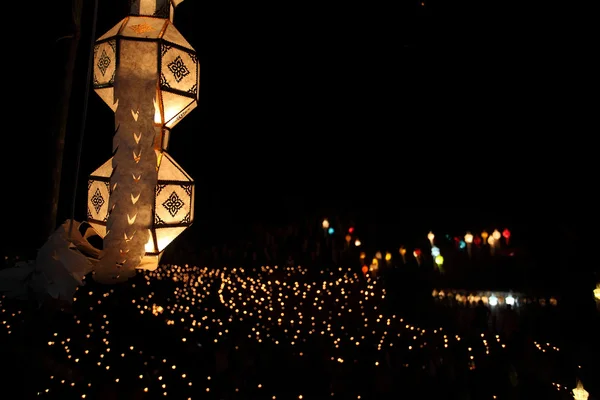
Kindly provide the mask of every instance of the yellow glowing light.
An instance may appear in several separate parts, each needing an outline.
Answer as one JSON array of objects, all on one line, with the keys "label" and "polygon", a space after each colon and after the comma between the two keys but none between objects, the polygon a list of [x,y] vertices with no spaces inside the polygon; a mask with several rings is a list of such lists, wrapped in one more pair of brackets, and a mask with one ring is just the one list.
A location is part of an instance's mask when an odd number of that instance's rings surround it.
[{"label": "yellow glowing light", "polygon": [[589,396],[589,393],[585,390],[581,381],[578,381],[577,386],[576,388],[572,390],[573,394],[574,400],[588,400]]},{"label": "yellow glowing light", "polygon": [[594,291],[594,295],[596,299],[596,300],[600,301],[600,284],[597,284],[596,290],[595,288]]},{"label": "yellow glowing light", "polygon": [[467,244],[471,244],[473,241],[473,235],[469,232],[467,232],[464,237],[464,239]]},{"label": "yellow glowing light", "polygon": [[407,251],[404,247],[400,247],[399,252],[402,255],[400,256],[405,256],[405,255]]},{"label": "yellow glowing light", "polygon": [[385,255],[385,259],[386,261],[390,261],[392,257],[391,253],[387,252]]},{"label": "yellow glowing light", "polygon": [[439,266],[443,265],[444,261],[444,260],[443,256],[439,255],[435,257],[435,261],[438,266]]},{"label": "yellow glowing light", "polygon": [[484,230],[481,234],[481,236],[485,244],[485,240],[486,242],[489,235],[487,232],[487,231]]},{"label": "yellow glowing light", "polygon": [[323,229],[328,229],[330,226],[329,220],[325,219],[322,221],[322,225]]},{"label": "yellow glowing light", "polygon": [[501,234],[497,229],[493,231],[492,236],[495,240],[496,241],[500,240],[501,236]]},{"label": "yellow glowing light", "polygon": [[361,241],[358,239],[356,239],[354,243],[356,247],[362,246],[360,245],[362,244]]},{"label": "yellow glowing light", "polygon": [[431,244],[433,244],[433,239],[434,241],[435,235],[433,234],[434,233],[430,231],[427,236],[427,237]]}]

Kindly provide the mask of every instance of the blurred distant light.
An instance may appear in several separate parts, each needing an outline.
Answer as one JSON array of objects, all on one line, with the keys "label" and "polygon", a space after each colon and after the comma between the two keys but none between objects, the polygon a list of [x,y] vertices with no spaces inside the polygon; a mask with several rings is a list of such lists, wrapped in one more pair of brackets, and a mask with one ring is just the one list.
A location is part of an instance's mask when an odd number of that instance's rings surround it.
[{"label": "blurred distant light", "polygon": [[431,253],[433,257],[436,257],[440,255],[440,249],[438,247],[434,246],[433,248],[432,246]]},{"label": "blurred distant light", "polygon": [[361,245],[361,241],[358,239],[356,239],[354,243],[356,247],[362,246]]},{"label": "blurred distant light", "polygon": [[509,305],[513,306],[515,303],[515,298],[511,295],[509,295],[505,300],[506,304]]},{"label": "blurred distant light", "polygon": [[382,260],[382,254],[379,250],[377,253],[376,251],[375,258],[380,260],[381,258]]},{"label": "blurred distant light", "polygon": [[598,284],[596,289],[594,291],[594,295],[596,299],[596,300],[600,301],[600,284]]},{"label": "blurred distant light", "polygon": [[473,241],[473,235],[469,232],[467,232],[464,237],[464,241],[468,244],[472,243]]},{"label": "blurred distant light", "polygon": [[352,238],[350,234],[347,234],[345,237],[346,242],[349,244]]},{"label": "blurred distant light", "polygon": [[334,234],[335,231],[333,227],[329,227],[328,232],[330,235]]},{"label": "blurred distant light", "polygon": [[330,226],[329,220],[325,219],[322,221],[322,225],[323,229],[328,229]]},{"label": "blurred distant light", "polygon": [[438,266],[442,266],[444,262],[444,257],[440,255],[437,255],[435,258],[435,262]]},{"label": "blurred distant light", "polygon": [[496,242],[497,241],[500,240],[501,236],[501,234],[497,229],[493,231],[492,236]]},{"label": "blurred distant light", "polygon": [[460,240],[459,243],[459,248],[462,249],[466,248],[466,242],[462,240]]},{"label": "blurred distant light", "polygon": [[497,306],[498,304],[498,299],[495,295],[491,295],[488,300],[488,304],[491,306]]},{"label": "blurred distant light", "polygon": [[502,234],[505,239],[509,239],[511,235],[511,233],[507,228],[505,229],[504,230]]},{"label": "blurred distant light", "polygon": [[391,253],[387,252],[386,252],[385,256],[385,260],[388,261],[390,261],[392,257]]},{"label": "blurred distant light", "polygon": [[366,254],[365,252],[361,252],[360,255],[360,259],[363,260],[366,258]]},{"label": "blurred distant light", "polygon": [[435,236],[433,233],[433,232],[430,231],[427,236],[427,237],[433,247],[433,243]]},{"label": "blurred distant light", "polygon": [[348,233],[352,234],[354,231],[354,227],[351,227],[348,229]]}]

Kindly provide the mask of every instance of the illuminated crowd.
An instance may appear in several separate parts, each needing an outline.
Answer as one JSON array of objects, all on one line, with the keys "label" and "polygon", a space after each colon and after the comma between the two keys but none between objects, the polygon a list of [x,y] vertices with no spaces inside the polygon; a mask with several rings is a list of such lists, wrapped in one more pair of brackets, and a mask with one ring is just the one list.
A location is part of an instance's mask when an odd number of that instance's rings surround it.
[{"label": "illuminated crowd", "polygon": [[[388,289],[381,277],[343,268],[313,270],[297,266],[213,269],[191,266],[161,265],[156,271],[142,272],[125,284],[116,286],[99,286],[90,278],[78,289],[73,304],[58,313],[39,334],[44,356],[53,361],[45,376],[24,389],[41,398],[63,399],[164,398],[187,399],[367,399],[400,398],[407,393],[421,393],[421,398],[510,399],[519,386],[515,370],[518,362],[503,335],[491,328],[459,334],[453,328],[406,319],[390,305]],[[531,388],[528,394],[537,398],[560,399],[573,398],[576,378],[585,381],[585,365],[578,365],[579,370]],[[18,340],[26,320],[15,304],[4,299],[2,305],[3,341]],[[559,346],[539,339],[525,345],[545,358],[560,353]],[[439,299],[441,290],[433,294]]]}]

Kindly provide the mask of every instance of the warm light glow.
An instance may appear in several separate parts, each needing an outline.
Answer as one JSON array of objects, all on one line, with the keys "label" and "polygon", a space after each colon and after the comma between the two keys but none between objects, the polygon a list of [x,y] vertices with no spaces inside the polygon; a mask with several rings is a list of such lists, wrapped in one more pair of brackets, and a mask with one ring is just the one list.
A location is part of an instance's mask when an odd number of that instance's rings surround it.
[{"label": "warm light glow", "polygon": [[399,252],[401,255],[402,256],[404,257],[407,251],[406,248],[402,247],[400,247]]},{"label": "warm light glow", "polygon": [[484,242],[488,240],[487,239],[489,235],[485,230],[481,233],[481,237],[483,238]]},{"label": "warm light glow", "polygon": [[375,258],[378,259],[382,259],[382,254],[379,250],[377,253],[376,251]]},{"label": "warm light glow", "polygon": [[494,245],[496,240],[495,240],[493,236],[489,236],[487,241],[490,246],[493,246]]},{"label": "warm light glow", "polygon": [[345,239],[348,244],[349,244],[352,238],[351,235],[350,236],[349,234],[345,236]]},{"label": "warm light glow", "polygon": [[573,393],[574,400],[588,400],[589,397],[589,393],[585,390],[582,383],[578,379],[577,387],[572,391]]},{"label": "warm light glow", "polygon": [[443,265],[444,261],[444,257],[440,255],[439,255],[435,257],[435,263],[439,266]]},{"label": "warm light glow", "polygon": [[595,290],[594,288],[594,295],[596,299],[596,300],[600,301],[600,284],[598,284],[596,288]]},{"label": "warm light glow", "polygon": [[495,240],[496,241],[500,240],[501,236],[501,234],[497,229],[493,231],[492,236]]},{"label": "warm light glow", "polygon": [[366,254],[365,252],[361,252],[360,255],[360,259],[363,260],[366,258]]},{"label": "warm light glow", "polygon": [[356,247],[362,246],[361,245],[361,241],[358,239],[356,239],[354,243]]},{"label": "warm light glow", "polygon": [[469,232],[467,232],[464,237],[464,239],[467,244],[471,244],[473,241],[473,235]]},{"label": "warm light glow", "polygon": [[329,220],[325,219],[322,221],[322,225],[323,229],[328,229],[330,226]]},{"label": "warm light glow", "polygon": [[435,237],[435,235],[430,231],[427,236],[427,237],[432,245],[433,245],[433,241]]},{"label": "warm light glow", "polygon": [[385,260],[388,261],[390,261],[392,257],[391,253],[387,252],[386,252],[385,256]]}]

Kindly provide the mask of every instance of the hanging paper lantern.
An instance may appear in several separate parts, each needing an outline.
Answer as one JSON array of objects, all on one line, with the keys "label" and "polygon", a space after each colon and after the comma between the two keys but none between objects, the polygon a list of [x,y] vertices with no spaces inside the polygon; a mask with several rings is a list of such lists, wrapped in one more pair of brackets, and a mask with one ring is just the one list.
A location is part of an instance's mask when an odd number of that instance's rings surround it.
[{"label": "hanging paper lantern", "polygon": [[[138,268],[153,270],[157,267],[160,256],[167,245],[194,222],[194,194],[195,184],[189,175],[166,153],[162,153],[162,158],[158,172],[158,178],[152,205],[152,222],[149,239],[145,246],[145,256]],[[90,175],[88,183],[88,222],[102,238],[106,235],[106,225],[108,218],[108,202],[110,178],[113,170],[112,165],[112,159],[110,159]]]}]

